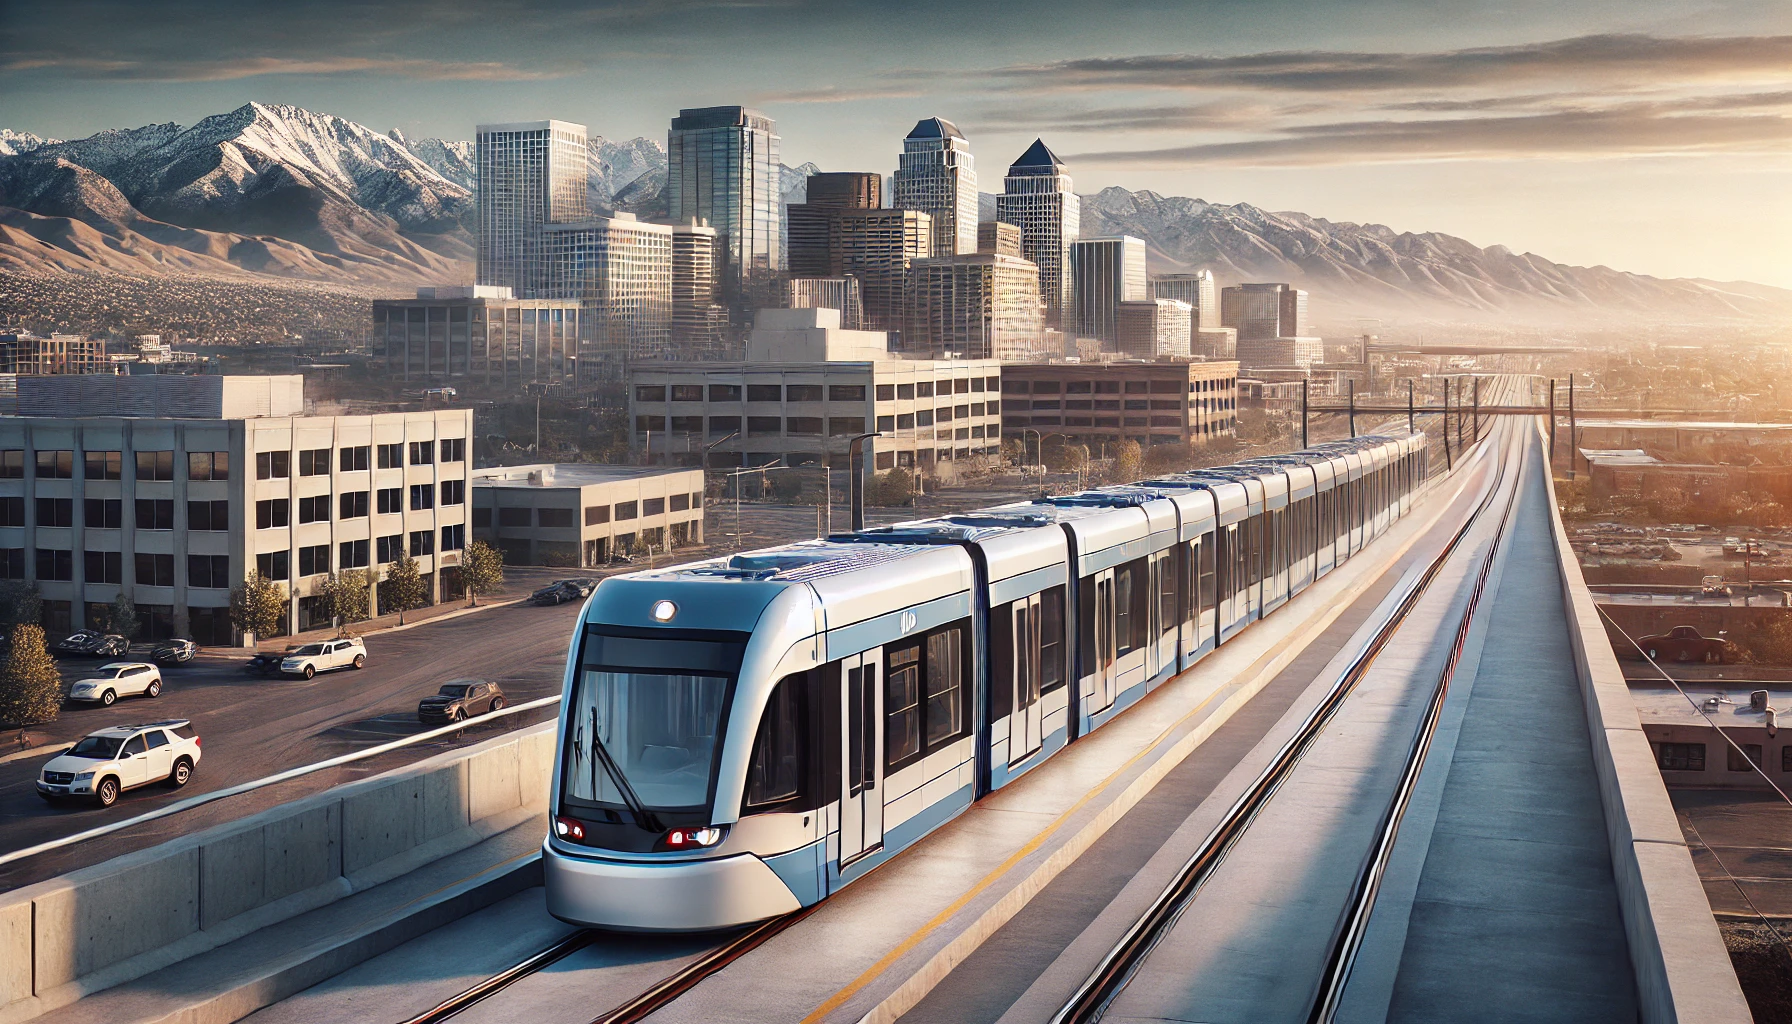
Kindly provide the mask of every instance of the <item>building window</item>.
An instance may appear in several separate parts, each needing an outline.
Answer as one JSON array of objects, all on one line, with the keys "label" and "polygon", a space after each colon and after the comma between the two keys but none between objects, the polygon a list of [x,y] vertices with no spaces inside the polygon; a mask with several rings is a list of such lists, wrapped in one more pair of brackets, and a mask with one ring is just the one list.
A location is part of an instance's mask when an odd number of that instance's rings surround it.
[{"label": "building window", "polygon": [[426,510],[434,507],[434,486],[430,484],[417,484],[410,487],[410,510]]},{"label": "building window", "polygon": [[636,420],[636,429],[637,433],[658,432],[664,432],[666,428],[666,417],[657,416],[637,415]]},{"label": "building window", "polygon": [[850,436],[865,433],[865,419],[862,415],[857,417],[829,417],[828,426],[830,436]]},{"label": "building window", "polygon": [[709,400],[713,402],[739,402],[741,397],[741,390],[739,385],[713,384],[709,386]]},{"label": "building window", "polygon": [[37,579],[51,581],[72,581],[72,551],[64,549],[49,549],[39,548],[36,553]]},{"label": "building window", "polygon": [[309,449],[299,451],[299,476],[304,477],[327,475],[330,471],[329,449]]},{"label": "building window", "polygon": [[1727,754],[1727,769],[1731,772],[1751,772],[1760,767],[1763,760],[1763,746],[1759,744],[1742,744],[1740,752],[1733,746],[1726,746]]},{"label": "building window", "polygon": [[701,402],[703,397],[703,390],[701,385],[672,385],[671,390],[671,400],[675,402]]},{"label": "building window", "polygon": [[[0,527],[25,527],[25,499],[20,495],[10,497],[0,497]],[[95,499],[87,499],[88,511],[88,523],[92,524],[92,506],[97,503]]]},{"label": "building window", "polygon": [[170,587],[174,585],[174,563],[172,554],[155,554],[138,552],[134,557],[135,567],[136,583],[140,585]]},{"label": "building window", "polygon": [[671,424],[670,431],[674,433],[697,434],[702,432],[703,426],[703,416],[674,416],[669,419]]},{"label": "building window", "polygon": [[491,509],[487,507],[475,507],[472,511],[472,525],[477,529],[490,528],[492,520]]},{"label": "building window", "polygon": [[920,398],[930,398],[934,396],[934,383],[930,381],[922,381],[915,384],[915,397]]},{"label": "building window", "polygon": [[172,481],[174,477],[174,452],[170,450],[160,451],[139,451],[135,453],[137,480],[142,481]]},{"label": "building window", "polygon": [[537,513],[537,526],[544,528],[574,528],[576,524],[576,510],[566,508],[538,508]]},{"label": "building window", "polygon": [[1705,771],[1706,746],[1701,743],[1664,743],[1657,744],[1658,767],[1664,770],[1693,771]]},{"label": "building window", "polygon": [[230,587],[229,555],[189,555],[187,560],[188,564],[188,586],[196,588],[226,589]]},{"label": "building window", "polygon": [[122,476],[122,451],[87,451],[85,455],[85,477],[89,480],[120,480]]},{"label": "building window", "polygon": [[298,549],[299,577],[328,574],[330,571],[329,549],[327,544],[302,547]]},{"label": "building window", "polygon": [[441,527],[441,550],[445,552],[462,550],[465,546],[465,528],[462,523]]},{"label": "building window", "polygon": [[845,401],[864,402],[866,394],[866,389],[864,385],[849,385],[835,384],[829,386],[829,400],[834,401]]},{"label": "building window", "polygon": [[367,517],[369,513],[369,492],[365,491],[343,492],[339,497],[339,519],[344,520]]},{"label": "building window", "polygon": [[188,529],[194,531],[222,532],[229,530],[229,500],[212,500],[210,501],[191,501],[187,502],[188,520]]},{"label": "building window", "polygon": [[84,578],[87,583],[122,584],[122,559],[120,551],[86,551],[84,555]]},{"label": "building window", "polygon": [[656,516],[665,514],[666,502],[664,498],[650,498],[642,500],[642,515],[647,516]]},{"label": "building window", "polygon": [[269,499],[256,502],[256,515],[257,529],[283,528],[290,525],[290,504],[287,499]]},{"label": "building window", "polygon": [[611,512],[609,505],[587,506],[584,511],[584,521],[586,526],[591,526],[604,524],[610,522]]},{"label": "building window", "polygon": [[434,451],[434,442],[426,441],[412,441],[410,445],[410,464],[414,466],[432,464]]},{"label": "building window", "polygon": [[637,502],[632,501],[615,504],[615,519],[619,521],[632,520],[638,518],[638,511]]},{"label": "building window", "polygon": [[284,581],[290,578],[289,552],[285,551],[274,551],[256,555],[258,574],[266,579]]},{"label": "building window", "polygon": [[297,499],[299,521],[301,524],[317,522],[328,522],[330,518],[330,496],[326,494]]},{"label": "building window", "polygon": [[9,479],[22,479],[24,475],[24,451],[20,449],[0,450],[0,478]]},{"label": "building window", "polygon": [[389,535],[376,538],[376,557],[378,562],[382,564],[397,561],[403,553],[403,535]]},{"label": "building window", "polygon": [[919,410],[914,415],[914,421],[916,426],[921,427],[930,427],[934,425],[934,412],[931,410]]},{"label": "building window", "polygon": [[911,383],[897,385],[897,398],[900,400],[912,400],[915,396],[915,385]]},{"label": "building window", "polygon": [[781,432],[781,419],[776,416],[749,416],[747,420],[747,432],[749,437],[770,436],[778,436]]},{"label": "building window", "polygon": [[401,513],[403,509],[403,489],[398,487],[381,489],[376,492],[378,513],[383,514]]},{"label": "building window", "polygon": [[22,579],[26,578],[25,565],[25,551],[21,548],[0,549],[0,578],[9,579]]},{"label": "building window", "polygon": [[718,438],[739,432],[741,425],[741,418],[737,416],[710,416],[708,423],[708,430],[709,436]]},{"label": "building window", "polygon": [[700,510],[703,508],[703,496],[701,492],[695,492],[690,495],[691,507]]},{"label": "building window", "polygon": [[531,509],[527,507],[502,507],[498,509],[499,526],[503,528],[527,528],[532,526],[532,520]]},{"label": "building window", "polygon": [[174,504],[172,500],[162,499],[135,499],[135,516],[136,528],[140,530],[170,530],[174,529],[173,518]]},{"label": "building window", "polygon": [[890,401],[895,399],[895,386],[891,384],[880,384],[875,386],[875,397],[877,401]]},{"label": "building window", "polygon": [[448,438],[440,440],[440,463],[457,463],[465,461],[465,438]]},{"label": "building window", "polygon": [[256,453],[257,480],[281,479],[290,477],[290,453],[282,451]]},{"label": "building window", "polygon": [[[69,498],[41,498],[36,498],[37,525],[41,527],[71,527],[73,500]],[[171,525],[162,528],[171,530]]]},{"label": "building window", "polygon": [[895,417],[891,415],[876,417],[876,430],[880,432],[893,431],[895,428]]},{"label": "building window", "polygon": [[687,511],[690,507],[690,498],[688,494],[682,493],[670,495],[670,507],[672,511]]},{"label": "building window", "polygon": [[796,417],[792,416],[786,422],[786,432],[792,436],[821,436],[823,429],[823,419],[819,417]]},{"label": "building window", "polygon": [[746,388],[747,400],[751,402],[780,402],[782,395],[782,386],[775,384],[748,384]]},{"label": "building window", "polygon": [[813,402],[822,400],[823,390],[821,385],[815,384],[792,384],[786,386],[786,397],[789,402]]},{"label": "building window", "polygon": [[896,416],[896,429],[901,430],[912,430],[916,425],[916,416],[913,414],[900,414]]},{"label": "building window", "polygon": [[440,505],[445,506],[464,505],[465,485],[465,480],[455,479],[442,481],[440,485]]},{"label": "building window", "polygon": [[403,467],[403,443],[392,443],[377,445],[377,467],[381,469],[395,469]]},{"label": "building window", "polygon": [[411,532],[409,536],[410,542],[410,553],[413,558],[427,556],[433,554],[434,535],[433,531],[427,530]]},{"label": "building window", "polygon": [[369,564],[369,542],[364,539],[342,542],[338,545],[339,549],[338,567],[343,570],[363,568]]},{"label": "building window", "polygon": [[339,472],[365,471],[369,469],[370,446],[358,446],[354,447],[344,447],[339,450]]},{"label": "building window", "polygon": [[188,479],[196,481],[224,481],[229,479],[229,452],[188,452]]},{"label": "building window", "polygon": [[666,400],[666,390],[664,385],[637,385],[635,389],[635,397],[638,402],[662,402]]},{"label": "building window", "polygon": [[36,475],[38,479],[73,479],[73,450],[40,450],[35,453],[36,457]]}]

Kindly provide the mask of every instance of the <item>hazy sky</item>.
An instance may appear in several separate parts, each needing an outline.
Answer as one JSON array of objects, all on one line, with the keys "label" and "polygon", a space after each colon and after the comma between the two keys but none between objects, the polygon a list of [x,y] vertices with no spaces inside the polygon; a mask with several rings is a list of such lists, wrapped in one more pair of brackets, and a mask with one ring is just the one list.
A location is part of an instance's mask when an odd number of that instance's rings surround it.
[{"label": "hazy sky", "polygon": [[677,107],[746,102],[777,118],[787,164],[811,160],[824,169],[892,171],[904,132],[923,115],[952,118],[970,138],[983,191],[999,191],[1005,166],[1038,134],[1069,161],[1079,192],[1114,185],[1464,237],[1575,264],[1600,264],[1657,275],[1744,279],[1792,287],[1792,3],[1787,0],[1511,0],[1503,3],[1403,0],[1135,2],[688,0],[640,3],[527,0],[255,3],[130,0],[0,1],[0,127],[68,138],[115,126],[193,120],[255,100],[292,103],[415,135],[470,139],[475,123],[553,117],[586,123],[595,135],[663,137]]}]

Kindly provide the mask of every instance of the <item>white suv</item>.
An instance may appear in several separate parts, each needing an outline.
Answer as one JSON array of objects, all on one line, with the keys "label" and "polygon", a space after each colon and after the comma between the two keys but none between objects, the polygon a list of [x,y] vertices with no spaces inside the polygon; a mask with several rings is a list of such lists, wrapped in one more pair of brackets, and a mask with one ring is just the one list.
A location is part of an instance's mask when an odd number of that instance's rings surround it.
[{"label": "white suv", "polygon": [[283,673],[297,675],[309,679],[319,672],[342,668],[360,669],[365,665],[365,644],[359,636],[304,645],[290,652],[281,663],[280,669]]},{"label": "white suv", "polygon": [[101,806],[111,806],[123,791],[162,781],[174,789],[187,785],[201,756],[200,742],[187,720],[173,720],[152,723],[112,727],[91,733],[65,752],[46,763],[35,786],[39,795],[50,802],[70,797],[91,799]]},{"label": "white suv", "polygon": [[115,662],[106,664],[75,681],[69,689],[68,699],[72,701],[95,702],[108,707],[121,696],[138,695],[153,698],[159,696],[162,688],[162,680],[158,667],[148,663]]}]

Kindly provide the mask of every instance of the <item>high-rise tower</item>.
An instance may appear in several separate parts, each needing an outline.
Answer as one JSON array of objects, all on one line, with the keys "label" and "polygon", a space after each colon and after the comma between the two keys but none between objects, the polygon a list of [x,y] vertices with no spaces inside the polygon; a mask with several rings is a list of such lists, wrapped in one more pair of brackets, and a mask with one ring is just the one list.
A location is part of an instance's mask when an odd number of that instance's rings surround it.
[{"label": "high-rise tower", "polygon": [[539,298],[548,272],[542,262],[541,226],[548,223],[576,221],[587,217],[587,131],[584,125],[550,120],[477,126],[476,169],[478,205],[476,284],[510,287],[517,297]]},{"label": "high-rise tower", "polygon": [[1041,294],[1045,304],[1045,326],[1054,329],[1060,328],[1070,302],[1073,282],[1070,265],[1070,248],[1080,234],[1080,202],[1063,162],[1039,139],[1009,167],[1002,194],[997,197],[997,220],[1021,227],[1023,257],[1038,265]]},{"label": "high-rise tower", "polygon": [[1124,235],[1078,240],[1071,246],[1072,300],[1068,318],[1077,337],[1098,339],[1111,352],[1118,337],[1119,303],[1147,299],[1146,245],[1142,239]]},{"label": "high-rise tower", "polygon": [[782,234],[780,219],[780,138],[775,132],[775,122],[754,109],[736,106],[682,109],[669,128],[667,196],[669,219],[678,224],[702,219],[719,232],[727,261],[721,273],[723,301],[738,313],[744,311],[745,283],[770,276],[781,268]]},{"label": "high-rise tower", "polygon": [[894,178],[894,207],[928,213],[933,221],[935,255],[969,254],[977,251],[977,226],[979,218],[977,179],[969,146],[961,132],[950,122],[937,117],[920,120],[904,140],[904,146]]}]

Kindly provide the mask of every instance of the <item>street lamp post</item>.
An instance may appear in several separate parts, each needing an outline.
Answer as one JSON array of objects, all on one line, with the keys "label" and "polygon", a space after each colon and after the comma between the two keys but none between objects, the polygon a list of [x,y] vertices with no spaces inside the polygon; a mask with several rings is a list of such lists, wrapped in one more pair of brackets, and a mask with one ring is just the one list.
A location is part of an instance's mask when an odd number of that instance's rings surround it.
[{"label": "street lamp post", "polygon": [[1021,428],[1023,447],[1023,471],[1025,467],[1025,435],[1029,433],[1033,434],[1035,438],[1035,450],[1036,456],[1034,465],[1042,464],[1042,444],[1043,438],[1040,432],[1036,429],[1028,427]]},{"label": "street lamp post", "polygon": [[864,529],[863,454],[863,444],[866,439],[881,436],[878,432],[871,432],[850,437],[848,444],[848,464],[851,505],[851,530],[857,532]]}]

